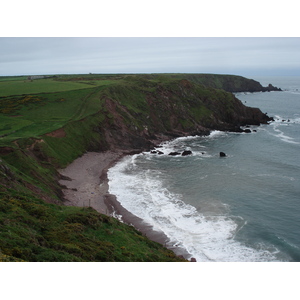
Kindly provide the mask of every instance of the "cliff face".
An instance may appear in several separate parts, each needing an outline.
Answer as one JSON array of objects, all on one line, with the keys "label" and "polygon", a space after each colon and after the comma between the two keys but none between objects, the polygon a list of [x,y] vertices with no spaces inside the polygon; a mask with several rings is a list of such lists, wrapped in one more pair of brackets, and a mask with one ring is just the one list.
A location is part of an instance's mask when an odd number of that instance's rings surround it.
[{"label": "cliff face", "polygon": [[[281,89],[273,86],[274,85],[270,84],[266,87],[264,87],[257,81],[240,76],[234,75],[207,74],[173,74],[171,75],[166,75],[165,74],[165,78],[182,79],[186,79],[192,82],[204,85],[205,87],[209,87],[218,89],[222,89],[226,91],[234,93],[237,92],[262,92],[277,91],[281,91]],[[163,79],[164,77],[163,75],[143,75],[149,79],[153,78]]]},{"label": "cliff face", "polygon": [[147,80],[139,78],[135,80],[131,79],[128,83],[120,86],[115,86],[108,88],[102,96],[104,100],[104,108],[107,116],[105,122],[98,130],[103,133],[110,148],[148,148],[155,142],[172,137],[190,135],[206,135],[212,130],[223,130],[241,132],[240,126],[265,124],[272,119],[264,114],[258,109],[244,106],[233,94],[220,89],[216,89],[184,79],[175,79],[164,83]]}]

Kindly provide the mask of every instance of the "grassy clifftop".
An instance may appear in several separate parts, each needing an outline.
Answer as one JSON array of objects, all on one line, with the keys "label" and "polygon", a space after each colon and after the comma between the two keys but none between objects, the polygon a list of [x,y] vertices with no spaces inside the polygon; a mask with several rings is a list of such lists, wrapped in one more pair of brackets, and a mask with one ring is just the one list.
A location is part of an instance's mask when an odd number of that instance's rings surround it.
[{"label": "grassy clifftop", "polygon": [[[56,169],[64,167],[87,151],[104,151],[110,149],[143,151],[150,148],[161,140],[179,136],[194,134],[206,134],[213,129],[240,131],[240,125],[266,123],[270,119],[258,109],[247,108],[230,93],[221,88],[230,78],[214,75],[188,75],[183,74],[157,75],[67,75],[30,81],[25,78],[0,78],[0,260],[7,261],[183,261],[162,246],[147,239],[134,229],[110,217],[102,215],[89,208],[68,207],[63,205],[61,189],[58,183],[59,175]],[[245,79],[234,78],[233,85],[238,81]]]}]

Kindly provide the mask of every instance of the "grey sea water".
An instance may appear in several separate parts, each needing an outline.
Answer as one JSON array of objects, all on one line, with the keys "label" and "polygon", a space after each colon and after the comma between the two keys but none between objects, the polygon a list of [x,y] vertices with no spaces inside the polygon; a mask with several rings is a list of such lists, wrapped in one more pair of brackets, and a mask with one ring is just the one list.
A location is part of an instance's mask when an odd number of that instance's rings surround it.
[{"label": "grey sea water", "polygon": [[[108,172],[110,193],[114,194],[124,207],[150,224],[158,231],[162,231],[169,237],[173,244],[183,247],[199,261],[300,261],[300,113],[300,77],[274,77],[266,78],[258,77],[254,79],[265,85],[271,83],[275,86],[282,88],[283,92],[247,93],[235,94],[247,106],[258,107],[276,120],[268,125],[254,126],[250,128],[253,133],[231,133],[215,131],[206,137],[191,137],[179,138],[163,144],[160,149],[165,155],[154,155],[148,152],[126,157]],[[189,156],[169,156],[168,153],[175,150],[191,150],[193,154]],[[221,150],[228,155],[224,158],[218,157]]]}]

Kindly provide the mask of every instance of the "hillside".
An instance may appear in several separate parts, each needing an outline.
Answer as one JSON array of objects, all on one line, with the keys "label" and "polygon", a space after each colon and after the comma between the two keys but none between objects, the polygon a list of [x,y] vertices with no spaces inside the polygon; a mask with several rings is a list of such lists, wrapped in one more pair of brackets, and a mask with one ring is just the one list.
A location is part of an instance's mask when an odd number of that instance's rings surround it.
[{"label": "hillside", "polygon": [[[272,120],[258,109],[246,107],[232,94],[225,90],[236,91],[250,91],[260,87],[256,83],[238,76],[194,74],[120,75],[67,75],[33,81],[3,79],[0,83],[0,170],[0,260],[49,261],[183,261],[161,245],[151,241],[133,228],[119,222],[114,218],[100,214],[90,208],[65,207],[61,187],[57,181],[62,177],[56,170],[66,166],[87,151],[101,152],[106,150],[136,152],[150,149],[159,142],[180,136],[191,135],[204,135],[215,129],[242,132],[240,126],[265,123]],[[7,90],[5,84],[9,81]],[[16,87],[12,89],[13,81]]]}]

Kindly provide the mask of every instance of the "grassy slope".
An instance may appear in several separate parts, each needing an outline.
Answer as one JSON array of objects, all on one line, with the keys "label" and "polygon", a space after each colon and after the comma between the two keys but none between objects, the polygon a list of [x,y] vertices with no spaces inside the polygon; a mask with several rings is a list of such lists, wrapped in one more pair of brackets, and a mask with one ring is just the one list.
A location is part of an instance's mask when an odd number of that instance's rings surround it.
[{"label": "grassy slope", "polygon": [[150,241],[132,227],[121,223],[115,219],[98,213],[94,209],[62,206],[47,203],[33,196],[12,190],[8,193],[0,193],[0,261],[76,261],[174,261],[185,261],[178,258],[170,251],[164,248],[160,244]]},{"label": "grassy slope", "polygon": [[97,86],[102,86],[114,83],[116,81],[102,79],[94,80],[88,79],[83,77],[75,80],[67,80],[67,78],[53,78],[37,79],[30,81],[26,80],[22,77],[18,78],[5,79],[0,80],[0,97],[4,97],[14,95],[24,95],[42,93],[57,92],[75,90],[94,87]]}]

